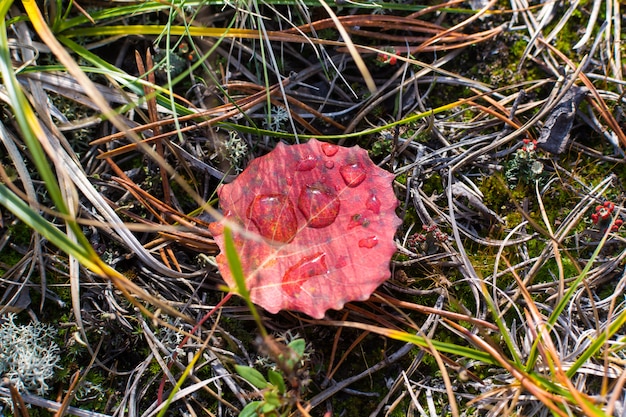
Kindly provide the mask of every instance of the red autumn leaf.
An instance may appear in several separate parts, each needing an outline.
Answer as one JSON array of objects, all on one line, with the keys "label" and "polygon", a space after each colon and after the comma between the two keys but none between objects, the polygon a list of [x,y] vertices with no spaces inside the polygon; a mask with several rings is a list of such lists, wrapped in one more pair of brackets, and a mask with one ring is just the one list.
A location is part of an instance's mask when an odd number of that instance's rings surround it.
[{"label": "red autumn leaf", "polygon": [[[233,230],[233,236],[253,302],[274,314],[283,309],[303,312],[315,318],[322,318],[328,309],[341,309],[346,302],[367,299],[376,288],[390,276],[389,262],[396,249],[393,238],[400,221],[394,212],[398,204],[391,186],[394,175],[374,165],[365,151],[357,146],[349,148],[311,140],[305,144],[288,146],[281,143],[270,153],[252,161],[234,182],[221,186],[218,192],[221,207],[225,218],[241,227],[243,232]],[[218,267],[224,279],[232,289],[236,286],[223,253],[217,256]],[[223,252],[224,248],[223,225],[222,221],[210,224],[215,240]]]}]

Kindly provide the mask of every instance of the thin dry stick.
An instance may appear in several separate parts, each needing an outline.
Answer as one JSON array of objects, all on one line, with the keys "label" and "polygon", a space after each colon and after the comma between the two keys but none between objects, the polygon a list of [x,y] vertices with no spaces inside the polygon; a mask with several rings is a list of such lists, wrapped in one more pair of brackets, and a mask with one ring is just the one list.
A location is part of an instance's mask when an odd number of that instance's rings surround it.
[{"label": "thin dry stick", "polygon": [[356,48],[346,30],[333,11],[324,0],[319,0],[320,3],[324,8],[334,22],[346,45],[354,61],[362,75],[365,82],[369,90],[372,94],[376,92],[377,88],[371,75],[365,63]]},{"label": "thin dry stick", "polygon": [[443,361],[439,352],[435,348],[432,343],[430,339],[425,335],[423,335],[424,340],[425,340],[429,347],[430,353],[434,358],[437,363],[443,379],[447,395],[448,395],[449,403],[453,417],[460,417],[460,415],[457,402],[456,403],[455,395],[450,378],[445,365]]},{"label": "thin dry stick", "polygon": [[521,384],[525,388],[534,395],[545,405],[556,414],[562,417],[567,417],[569,416],[555,404],[555,401],[562,403],[563,399],[548,392],[537,385],[535,381],[530,375],[523,371],[514,367],[508,360],[501,355],[501,353],[489,344],[459,325],[446,319],[443,320],[463,334],[470,342],[479,347],[484,351],[488,353],[500,363],[502,367],[511,373]]},{"label": "thin dry stick", "polygon": [[326,380],[331,381],[334,375],[339,369],[342,364],[347,358],[347,357],[370,333],[366,331],[361,333],[346,350],[342,356],[334,366],[332,370],[329,366],[329,371],[326,377]]},{"label": "thin dry stick", "polygon": [[537,200],[542,218],[548,234],[549,234],[552,250],[558,271],[558,299],[562,298],[565,290],[565,277],[563,265],[560,252],[559,250],[560,242],[555,235],[552,229],[548,215],[546,212],[539,188],[539,181],[535,181],[535,189]]}]

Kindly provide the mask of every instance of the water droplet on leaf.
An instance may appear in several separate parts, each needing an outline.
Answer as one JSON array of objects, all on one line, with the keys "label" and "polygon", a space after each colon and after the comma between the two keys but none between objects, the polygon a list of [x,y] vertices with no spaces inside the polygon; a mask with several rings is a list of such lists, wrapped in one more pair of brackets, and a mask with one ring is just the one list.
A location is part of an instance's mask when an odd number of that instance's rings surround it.
[{"label": "water droplet on leaf", "polygon": [[308,226],[315,228],[320,228],[328,226],[334,222],[340,210],[340,202],[335,191],[331,188],[319,182],[314,184],[306,186],[301,192],[298,201],[298,207],[308,222]]},{"label": "water droplet on leaf", "polygon": [[286,195],[278,194],[265,194],[256,196],[248,208],[247,215],[253,222],[256,226],[260,235],[267,239],[278,242],[288,243],[295,237],[298,228],[296,215],[292,204]]},{"label": "water droplet on leaf", "polygon": [[322,275],[328,273],[328,268],[326,264],[326,253],[320,252],[309,256],[305,257],[289,268],[282,278],[282,288],[290,297],[297,297],[301,291],[303,283],[315,276]]},{"label": "water droplet on leaf", "polygon": [[359,240],[358,245],[359,247],[364,248],[371,248],[375,247],[378,243],[378,238],[375,236],[372,236]]},{"label": "water droplet on leaf", "polygon": [[352,187],[356,187],[364,181],[366,177],[366,173],[361,164],[357,162],[358,163],[349,164],[345,165],[340,168],[340,173],[343,179],[347,186]]},{"label": "water droplet on leaf", "polygon": [[328,169],[333,169],[334,167],[334,162],[329,160],[325,162],[325,167]]},{"label": "water droplet on leaf", "polygon": [[371,193],[369,197],[365,203],[366,208],[373,212],[373,213],[378,214],[380,213],[381,203],[374,193]]},{"label": "water droplet on leaf", "polygon": [[313,169],[317,165],[317,161],[315,157],[309,155],[309,156],[306,157],[299,161],[296,167],[296,171],[309,171]]},{"label": "water droplet on leaf", "polygon": [[333,144],[327,143],[323,143],[321,146],[322,150],[325,155],[330,157],[335,155],[338,152],[339,148],[338,146]]}]

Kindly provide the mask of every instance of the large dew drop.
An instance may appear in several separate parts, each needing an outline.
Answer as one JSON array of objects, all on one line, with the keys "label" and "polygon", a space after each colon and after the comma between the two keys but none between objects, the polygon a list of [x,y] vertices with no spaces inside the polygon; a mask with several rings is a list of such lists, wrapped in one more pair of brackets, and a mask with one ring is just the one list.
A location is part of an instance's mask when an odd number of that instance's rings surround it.
[{"label": "large dew drop", "polygon": [[296,171],[309,171],[313,169],[317,165],[317,161],[314,157],[309,155],[301,160],[300,160],[296,166]]},{"label": "large dew drop", "polygon": [[285,293],[292,297],[297,297],[302,289],[302,285],[308,280],[315,276],[322,275],[328,273],[328,268],[326,264],[326,254],[322,252],[319,252],[312,255],[305,257],[289,268],[282,278],[282,288]]},{"label": "large dew drop", "polygon": [[366,177],[366,172],[359,162],[351,164],[344,165],[340,167],[340,173],[343,179],[347,186],[352,187],[356,187],[364,181]]},{"label": "large dew drop", "polygon": [[287,196],[279,194],[265,194],[256,196],[248,208],[247,215],[253,222],[256,226],[260,235],[269,240],[284,243],[288,243],[292,241],[296,234],[298,229],[297,220],[294,208]]},{"label": "large dew drop", "polygon": [[374,193],[371,193],[369,197],[366,201],[365,204],[366,208],[373,212],[373,213],[378,214],[380,213],[381,203],[381,202],[376,196]]},{"label": "large dew drop", "polygon": [[322,143],[321,147],[323,152],[326,156],[332,157],[333,156],[338,152],[339,148],[338,146],[333,144],[327,143]]},{"label": "large dew drop", "polygon": [[336,193],[333,189],[319,182],[308,186],[302,190],[298,199],[298,207],[307,221],[309,226],[313,228],[322,228],[328,226],[334,222],[339,213],[340,207],[340,202]]}]

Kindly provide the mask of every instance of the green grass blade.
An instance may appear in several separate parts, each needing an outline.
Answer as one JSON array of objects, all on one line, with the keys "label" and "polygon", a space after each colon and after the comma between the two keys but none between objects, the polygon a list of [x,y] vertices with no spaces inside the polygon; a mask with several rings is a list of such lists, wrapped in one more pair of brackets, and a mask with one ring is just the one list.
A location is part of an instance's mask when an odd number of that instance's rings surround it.
[{"label": "green grass blade", "polygon": [[43,236],[49,241],[65,252],[74,256],[85,266],[95,271],[101,268],[96,266],[96,262],[97,256],[91,247],[79,244],[73,240],[66,234],[47,220],[15,194],[5,184],[0,184],[0,203],[31,228]]},{"label": "green grass blade", "polygon": [[253,316],[261,334],[264,338],[268,336],[267,330],[266,330],[256,307],[251,300],[249,291],[247,287],[242,265],[233,240],[232,232],[229,227],[225,227],[224,230],[225,254],[228,262],[229,268],[237,286],[237,292],[245,301],[249,308],[251,313]]},{"label": "green grass blade", "polygon": [[12,67],[11,58],[8,47],[8,40],[6,26],[3,20],[0,24],[0,71],[10,103],[14,110],[13,113],[22,133],[24,141],[54,204],[61,213],[68,213],[63,197],[50,164],[40,143],[37,137],[44,137],[45,134],[40,125],[37,117],[21,89]]}]

